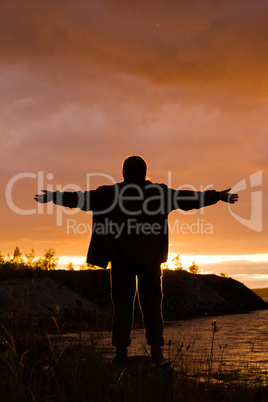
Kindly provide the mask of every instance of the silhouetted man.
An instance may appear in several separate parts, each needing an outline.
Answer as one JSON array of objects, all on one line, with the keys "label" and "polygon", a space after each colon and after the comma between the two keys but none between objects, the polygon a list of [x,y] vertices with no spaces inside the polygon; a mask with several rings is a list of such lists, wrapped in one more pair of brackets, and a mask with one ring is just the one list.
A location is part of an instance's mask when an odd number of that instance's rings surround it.
[{"label": "silhouetted man", "polygon": [[163,364],[164,360],[162,352],[163,339],[162,298],[162,279],[161,264],[167,260],[168,252],[168,214],[175,209],[190,210],[216,204],[219,200],[231,203],[238,201],[238,194],[229,194],[230,189],[219,192],[212,190],[201,192],[182,190],[174,190],[163,184],[157,184],[146,180],[147,168],[146,162],[140,156],[130,156],[123,162],[123,181],[110,186],[102,186],[94,190],[82,192],[51,192],[43,190],[44,194],[35,196],[36,201],[43,203],[52,201],[56,204],[71,208],[79,208],[85,211],[93,210],[93,219],[92,236],[86,261],[91,264],[106,268],[109,261],[111,262],[112,298],[114,308],[113,319],[113,332],[112,343],[117,349],[115,362],[125,362],[127,357],[127,348],[130,344],[130,339],[133,317],[133,307],[136,291],[136,276],[138,280],[138,296],[143,315],[147,341],[151,348],[151,356],[155,364]]}]

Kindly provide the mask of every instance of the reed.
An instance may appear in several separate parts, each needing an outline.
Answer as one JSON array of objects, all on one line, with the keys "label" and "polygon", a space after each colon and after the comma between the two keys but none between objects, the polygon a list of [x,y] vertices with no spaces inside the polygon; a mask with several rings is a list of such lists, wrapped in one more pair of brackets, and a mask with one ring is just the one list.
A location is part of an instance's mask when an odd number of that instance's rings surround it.
[{"label": "reed", "polygon": [[[99,351],[93,336],[91,342],[85,341],[82,332],[78,333],[77,343],[62,335],[61,325],[53,315],[47,329],[34,313],[26,310],[25,314],[19,315],[14,312],[8,321],[0,326],[0,402],[12,401],[25,402],[37,401],[57,402],[110,401],[153,401],[157,402],[194,401],[228,401],[244,400],[249,402],[268,401],[268,392],[267,385],[257,381],[251,381],[251,367],[243,362],[239,370],[228,375],[220,370],[220,365],[214,370],[216,323],[212,333],[210,349],[204,352],[203,360],[197,365],[192,363],[191,348],[188,344],[180,343],[177,348],[177,354],[171,363],[172,370],[163,371],[156,369],[146,372],[141,362],[131,367],[113,368],[109,361]],[[170,342],[168,348],[174,346]]]}]

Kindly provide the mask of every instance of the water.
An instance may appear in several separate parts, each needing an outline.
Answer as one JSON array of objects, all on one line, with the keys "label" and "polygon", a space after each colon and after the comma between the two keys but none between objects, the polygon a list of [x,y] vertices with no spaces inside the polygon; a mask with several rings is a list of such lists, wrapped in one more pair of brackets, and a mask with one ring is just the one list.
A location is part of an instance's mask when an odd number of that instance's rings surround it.
[{"label": "water", "polygon": [[191,373],[214,371],[225,375],[236,374],[240,376],[243,372],[245,377],[252,379],[258,378],[267,381],[268,377],[268,311],[259,311],[248,314],[224,316],[215,317],[215,325],[211,326],[213,320],[210,316],[202,320],[187,320],[180,323],[168,323],[165,335],[167,342],[171,339],[171,344],[169,348],[165,348],[171,360],[175,360],[175,366],[179,367],[183,364],[188,364],[187,370]]},{"label": "water", "polygon": [[[165,345],[163,349],[165,357],[171,361],[175,370],[183,371],[192,376],[205,376],[212,372],[220,378],[226,379],[231,376],[238,380],[249,381],[253,380],[268,384],[268,309],[249,313],[192,319],[180,321],[165,321]],[[103,332],[99,333],[83,334],[83,339],[90,338],[95,344],[100,353],[105,357],[110,358],[114,353],[114,349],[111,345],[111,332]],[[132,343],[129,349],[129,355],[146,355],[150,350],[146,343],[144,328],[132,330]],[[211,326],[212,320],[216,320],[216,326]]]},{"label": "water", "polygon": [[[203,378],[212,377],[220,381],[236,381],[260,383],[268,386],[268,310],[261,310],[244,314],[238,314],[191,319],[179,321],[166,321],[164,334],[165,344],[163,348],[164,356],[171,361],[171,365],[175,370],[185,373],[189,376]],[[108,330],[100,332],[82,333],[82,342],[90,342],[105,359],[110,359],[114,356],[115,350],[111,343],[112,335]],[[133,329],[131,335],[132,343],[128,350],[129,356],[150,354],[150,349],[146,343],[144,328]],[[70,339],[77,341],[79,335],[73,335]],[[214,320],[216,325],[211,326]]]}]

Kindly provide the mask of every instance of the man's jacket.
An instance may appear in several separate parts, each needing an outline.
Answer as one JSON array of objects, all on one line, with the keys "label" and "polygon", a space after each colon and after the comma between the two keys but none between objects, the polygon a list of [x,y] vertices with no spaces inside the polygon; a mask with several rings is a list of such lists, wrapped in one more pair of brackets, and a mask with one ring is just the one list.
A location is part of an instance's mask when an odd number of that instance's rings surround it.
[{"label": "man's jacket", "polygon": [[153,261],[166,262],[168,253],[168,215],[172,210],[179,209],[185,210],[196,209],[214,204],[219,200],[219,192],[212,190],[201,192],[182,190],[174,190],[169,188],[164,184],[158,184],[146,181],[139,185],[123,181],[110,186],[102,186],[94,190],[82,192],[55,192],[52,199],[55,204],[71,208],[79,208],[84,211],[93,211],[92,234],[87,256],[87,262],[91,264],[106,268],[109,261],[114,262],[145,262]]}]

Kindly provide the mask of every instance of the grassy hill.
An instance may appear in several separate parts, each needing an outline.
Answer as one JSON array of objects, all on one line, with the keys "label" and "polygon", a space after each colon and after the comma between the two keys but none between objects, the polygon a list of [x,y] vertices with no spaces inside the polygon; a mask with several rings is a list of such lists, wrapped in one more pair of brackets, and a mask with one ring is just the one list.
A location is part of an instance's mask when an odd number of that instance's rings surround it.
[{"label": "grassy hill", "polygon": [[[163,289],[164,293],[163,306],[163,314],[165,319],[177,319],[207,315],[215,315],[239,313],[267,308],[268,304],[263,301],[261,297],[241,283],[230,278],[224,278],[214,275],[195,275],[183,270],[164,270],[163,279]],[[4,269],[0,271],[0,282],[2,287],[8,280],[8,287],[13,289],[13,298],[19,300],[23,299],[19,292],[22,286],[18,286],[17,281],[22,280],[34,281],[35,294],[39,295],[38,286],[45,286],[44,278],[48,278],[59,286],[70,290],[78,296],[79,295],[107,313],[112,310],[112,305],[110,297],[110,274],[109,270],[93,270],[77,271],[55,270],[14,270]],[[42,292],[50,296],[52,301],[53,293],[55,293],[54,302],[49,304],[60,305],[65,308],[70,307],[68,303],[70,297],[66,295],[66,301],[62,300],[58,301],[59,295],[57,291],[57,287],[48,282],[47,289],[42,287]],[[3,293],[1,299],[3,303],[2,309],[5,311],[8,300],[7,296],[3,298]],[[63,295],[68,293],[61,289]],[[136,310],[138,310],[138,303],[136,303]],[[30,287],[25,285],[26,290]],[[29,292],[32,294],[34,289]],[[34,303],[37,304],[38,300]],[[45,304],[40,302],[41,305]]]}]

